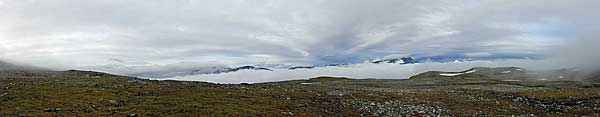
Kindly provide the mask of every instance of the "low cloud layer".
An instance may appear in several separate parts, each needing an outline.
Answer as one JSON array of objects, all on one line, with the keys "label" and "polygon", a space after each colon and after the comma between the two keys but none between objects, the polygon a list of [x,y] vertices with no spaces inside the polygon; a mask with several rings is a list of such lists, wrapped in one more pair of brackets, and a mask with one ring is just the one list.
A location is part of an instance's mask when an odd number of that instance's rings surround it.
[{"label": "low cloud layer", "polygon": [[[537,0],[517,1],[495,0],[460,0],[452,1],[438,0],[416,1],[380,0],[376,1],[354,0],[309,0],[287,1],[276,0],[254,1],[241,0],[223,1],[167,0],[87,0],[83,1],[63,0],[0,0],[0,58],[57,69],[85,69],[111,71],[119,71],[123,68],[132,68],[153,71],[155,66],[181,65],[182,69],[209,63],[224,65],[261,64],[322,64],[356,62],[384,56],[397,55],[422,57],[453,56],[480,58],[513,57],[546,59],[552,57],[561,56],[555,50],[571,43],[591,44],[582,40],[596,41],[598,28],[596,19],[600,17],[595,11],[600,10],[600,1],[580,0]],[[588,49],[593,53],[594,46],[587,48],[576,48],[572,51]]]},{"label": "low cloud layer", "polygon": [[181,76],[169,78],[163,78],[160,80],[175,80],[198,81],[202,81],[218,83],[251,83],[270,82],[290,80],[298,80],[324,76],[347,77],[361,79],[369,78],[388,79],[407,79],[412,76],[429,71],[462,71],[470,69],[474,67],[505,67],[522,66],[525,68],[533,70],[547,70],[548,68],[537,66],[542,63],[542,61],[534,60],[495,60],[493,61],[475,61],[463,62],[437,63],[402,64],[356,64],[343,67],[334,66],[330,67],[323,67],[311,69],[303,69],[293,70],[281,69],[272,71],[256,70],[247,70],[221,74],[207,74],[199,75]]}]

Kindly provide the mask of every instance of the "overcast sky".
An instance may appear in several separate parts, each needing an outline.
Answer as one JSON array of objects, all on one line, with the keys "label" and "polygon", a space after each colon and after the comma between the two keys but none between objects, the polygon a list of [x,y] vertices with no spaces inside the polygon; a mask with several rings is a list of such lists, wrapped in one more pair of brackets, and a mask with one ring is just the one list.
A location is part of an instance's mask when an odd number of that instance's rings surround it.
[{"label": "overcast sky", "polygon": [[232,65],[249,64],[319,64],[357,62],[369,59],[388,56],[409,56],[422,57],[455,56],[482,58],[522,57],[543,58],[548,57],[552,50],[572,41],[597,37],[600,15],[600,1],[595,0],[405,0],[0,0],[0,59],[22,62],[40,66],[63,69],[78,68],[167,65],[195,65],[218,64]]}]

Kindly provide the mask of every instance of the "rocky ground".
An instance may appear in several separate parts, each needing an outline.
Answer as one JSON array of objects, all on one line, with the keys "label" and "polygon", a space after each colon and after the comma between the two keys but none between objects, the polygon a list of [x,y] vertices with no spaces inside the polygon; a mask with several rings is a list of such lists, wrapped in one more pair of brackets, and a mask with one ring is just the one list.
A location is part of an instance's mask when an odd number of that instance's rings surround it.
[{"label": "rocky ground", "polygon": [[[201,82],[167,81],[148,80],[93,72],[76,71],[54,72],[43,75],[37,74],[13,75],[0,78],[0,116],[162,116],[514,116],[600,116],[600,84],[570,81],[560,81],[532,80],[524,78],[519,68],[486,69],[478,68],[478,72],[429,72],[404,80],[368,79],[359,80],[346,78],[322,77],[304,80],[251,84],[217,84]],[[512,73],[505,73],[511,70],[517,70]]]}]

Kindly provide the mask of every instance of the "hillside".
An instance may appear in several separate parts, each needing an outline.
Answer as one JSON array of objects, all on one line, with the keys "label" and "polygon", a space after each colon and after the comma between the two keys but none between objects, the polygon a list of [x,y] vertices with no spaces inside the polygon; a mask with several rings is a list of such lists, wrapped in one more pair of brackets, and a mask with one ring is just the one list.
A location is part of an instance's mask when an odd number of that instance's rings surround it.
[{"label": "hillside", "polygon": [[[322,77],[300,80],[251,84],[216,84],[203,82],[169,81],[148,80],[88,71],[71,71],[55,72],[51,75],[32,77],[8,77],[0,78],[0,116],[204,116],[208,115],[217,116],[396,116],[400,115],[417,116],[431,115],[466,116],[571,116],[579,115],[600,116],[600,84],[569,81],[515,80],[504,80],[496,78],[486,70],[496,71],[501,69],[475,68],[464,72],[429,72],[404,80],[370,79],[357,79],[330,77]],[[464,73],[459,75],[439,77],[438,74],[453,75],[449,73]],[[468,72],[475,69],[481,72]],[[518,72],[513,75],[517,76]]]}]

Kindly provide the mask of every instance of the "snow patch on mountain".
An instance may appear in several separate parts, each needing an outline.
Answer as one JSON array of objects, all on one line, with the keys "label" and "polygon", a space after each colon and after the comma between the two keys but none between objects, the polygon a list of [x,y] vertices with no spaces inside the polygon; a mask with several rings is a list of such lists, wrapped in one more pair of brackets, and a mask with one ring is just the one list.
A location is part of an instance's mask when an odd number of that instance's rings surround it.
[{"label": "snow patch on mountain", "polygon": [[459,75],[473,73],[477,71],[478,70],[471,70],[466,72],[460,73],[443,73],[438,75],[451,77],[454,76],[458,76]]},{"label": "snow patch on mountain", "polygon": [[418,63],[418,61],[417,61],[411,57],[403,57],[399,58],[388,58],[372,60],[370,63],[377,64],[387,63],[390,64],[411,64]]}]

